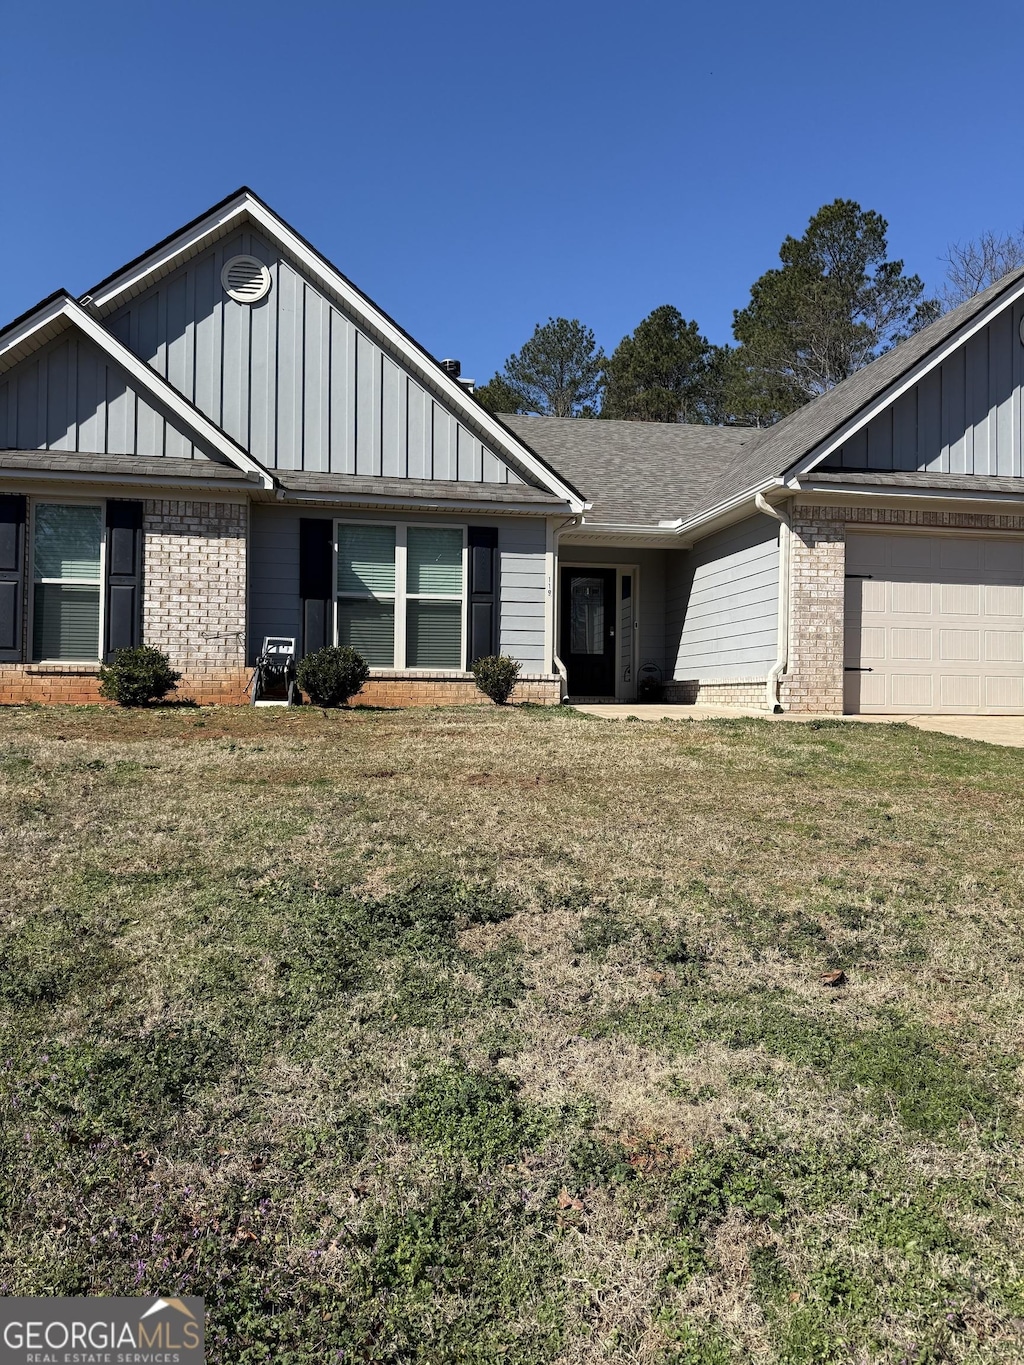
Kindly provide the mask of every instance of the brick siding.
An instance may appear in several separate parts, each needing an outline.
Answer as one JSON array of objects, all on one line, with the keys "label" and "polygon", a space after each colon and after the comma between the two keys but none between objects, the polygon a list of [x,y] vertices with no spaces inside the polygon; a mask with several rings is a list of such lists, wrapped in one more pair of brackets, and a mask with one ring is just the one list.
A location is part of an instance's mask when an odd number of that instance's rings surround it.
[{"label": "brick siding", "polygon": [[[442,674],[414,676],[379,675],[370,679],[353,701],[354,706],[377,706],[390,708],[471,704],[491,704],[489,699],[478,690],[472,677],[454,677]],[[558,678],[541,675],[522,675],[517,682],[511,699],[513,703],[531,703],[541,705],[557,705],[560,700],[560,686]]]},{"label": "brick siding", "polygon": [[724,705],[750,707],[767,710],[766,693],[766,679],[690,680],[673,681],[665,684],[663,698],[667,704],[679,704]]}]

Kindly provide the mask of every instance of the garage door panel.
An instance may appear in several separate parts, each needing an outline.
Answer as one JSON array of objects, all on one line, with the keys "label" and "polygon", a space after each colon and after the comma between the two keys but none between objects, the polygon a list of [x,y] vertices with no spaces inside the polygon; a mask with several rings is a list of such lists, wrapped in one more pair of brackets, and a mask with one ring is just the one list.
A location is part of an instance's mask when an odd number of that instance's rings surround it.
[{"label": "garage door panel", "polygon": [[939,677],[939,706],[955,710],[966,709],[978,710],[981,705],[981,679],[977,676],[944,674]]},{"label": "garage door panel", "polygon": [[928,628],[893,627],[890,631],[890,650],[889,657],[894,661],[923,661],[932,659],[932,630]]},{"label": "garage door panel", "polygon": [[933,585],[928,583],[893,581],[890,586],[889,598],[891,611],[896,614],[929,614],[932,609]]},{"label": "garage door panel", "polygon": [[975,576],[982,567],[982,542],[973,539],[953,537],[943,538],[928,538],[937,546],[936,565],[940,570],[952,570],[956,572],[969,572]]},{"label": "garage door panel", "polygon": [[848,566],[853,573],[874,575],[847,581],[845,628],[846,666],[865,670],[844,675],[847,710],[874,712],[1024,712],[1024,540],[952,535],[895,535],[851,532],[848,537]]},{"label": "garage door panel", "polygon": [[1020,677],[989,677],[985,679],[986,707],[1018,710],[1024,708],[1024,678]]},{"label": "garage door panel", "polygon": [[981,661],[981,636],[979,631],[951,628],[943,628],[938,631],[939,644],[938,657],[941,661]]},{"label": "garage door panel", "polygon": [[895,535],[887,538],[889,548],[888,567],[897,572],[912,569],[932,570],[935,565],[936,549],[934,538],[911,535],[903,536]]},{"label": "garage door panel", "polygon": [[1019,618],[1024,614],[1024,588],[1017,585],[989,584],[984,587],[984,611],[987,616],[1003,616]]},{"label": "garage door panel", "polygon": [[1024,541],[1004,541],[985,542],[983,560],[986,568],[996,573],[1003,573],[1011,576],[1024,577]]},{"label": "garage door panel", "polygon": [[865,613],[877,613],[886,611],[888,607],[888,583],[881,580],[874,579],[861,582],[857,587],[860,594],[862,609]]},{"label": "garage door panel", "polygon": [[[886,643],[887,633],[884,627],[870,627],[864,626],[859,633],[859,659],[852,661],[862,663],[887,659]],[[852,652],[858,652],[856,645]]]},{"label": "garage door panel", "polygon": [[910,708],[920,710],[931,709],[933,705],[933,679],[930,674],[906,673],[893,672],[891,676],[891,700],[894,708]]},{"label": "garage door panel", "polygon": [[986,662],[999,663],[1024,663],[1024,632],[1016,631],[988,630],[984,634],[985,650],[984,658]]},{"label": "garage door panel", "polygon": [[941,583],[939,587],[939,611],[944,615],[980,615],[982,607],[982,592],[979,584],[955,584]]}]

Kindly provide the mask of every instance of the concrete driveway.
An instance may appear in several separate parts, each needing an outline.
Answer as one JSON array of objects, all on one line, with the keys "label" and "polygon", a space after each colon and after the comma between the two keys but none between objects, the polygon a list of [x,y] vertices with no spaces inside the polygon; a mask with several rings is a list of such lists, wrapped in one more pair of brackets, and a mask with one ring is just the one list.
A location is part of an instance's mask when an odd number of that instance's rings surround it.
[{"label": "concrete driveway", "polygon": [[820,717],[804,714],[771,716],[751,708],[706,705],[610,704],[582,704],[573,708],[583,713],[607,720],[625,720],[631,717],[642,721],[679,720],[695,721],[743,717],[751,717],[776,721],[806,722],[815,719],[830,719],[853,723],[906,723],[921,729],[1003,746],[1024,747],[1024,716],[887,715]]}]

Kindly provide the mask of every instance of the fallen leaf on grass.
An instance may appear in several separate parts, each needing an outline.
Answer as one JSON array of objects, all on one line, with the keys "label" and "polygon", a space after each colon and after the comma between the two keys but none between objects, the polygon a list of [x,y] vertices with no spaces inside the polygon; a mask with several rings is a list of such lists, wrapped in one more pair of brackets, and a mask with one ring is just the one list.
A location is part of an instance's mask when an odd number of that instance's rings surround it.
[{"label": "fallen leaf on grass", "polygon": [[839,987],[848,983],[844,970],[838,970],[823,974],[820,979],[822,985],[830,987]]}]

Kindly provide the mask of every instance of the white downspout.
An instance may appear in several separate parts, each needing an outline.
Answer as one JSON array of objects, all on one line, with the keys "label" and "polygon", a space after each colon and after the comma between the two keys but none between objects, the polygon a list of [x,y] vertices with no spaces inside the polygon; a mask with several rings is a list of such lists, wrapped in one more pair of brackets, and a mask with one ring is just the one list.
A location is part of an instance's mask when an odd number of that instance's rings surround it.
[{"label": "white downspout", "polygon": [[577,515],[568,519],[552,530],[551,541],[551,581],[550,590],[552,606],[552,657],[554,668],[560,678],[560,700],[564,702],[568,694],[568,679],[567,670],[558,653],[557,631],[558,623],[558,612],[556,608],[560,609],[561,605],[558,599],[558,546],[561,532],[578,524],[580,519]]},{"label": "white downspout", "polygon": [[782,708],[779,699],[779,683],[788,666],[789,655],[790,577],[792,522],[790,514],[782,508],[769,504],[761,493],[756,493],[754,502],[760,512],[779,521],[780,525],[779,540],[780,551],[779,570],[779,590],[777,628],[777,659],[767,677],[766,686],[766,702],[769,713],[781,712]]}]

